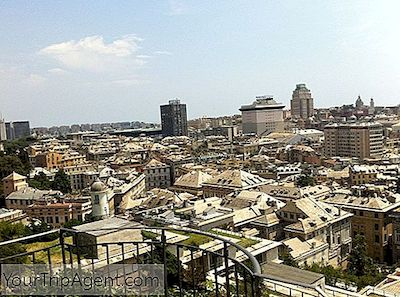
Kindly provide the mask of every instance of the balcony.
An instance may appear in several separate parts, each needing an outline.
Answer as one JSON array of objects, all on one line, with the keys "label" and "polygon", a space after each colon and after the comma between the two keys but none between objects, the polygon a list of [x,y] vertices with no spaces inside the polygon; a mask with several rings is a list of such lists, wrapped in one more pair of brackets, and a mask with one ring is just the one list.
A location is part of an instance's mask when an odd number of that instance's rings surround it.
[{"label": "balcony", "polygon": [[[285,266],[283,275],[279,273],[279,264],[267,265],[265,270],[269,274],[262,274],[262,268],[256,258],[244,247],[219,235],[186,228],[170,228],[135,226],[132,227],[101,229],[102,234],[114,234],[118,231],[125,235],[117,238],[107,237],[109,241],[93,241],[88,234],[95,234],[100,229],[82,231],[64,228],[22,238],[0,243],[0,249],[7,247],[12,250],[17,245],[29,245],[27,252],[12,254],[0,260],[1,264],[21,263],[26,264],[46,264],[50,267],[61,265],[78,268],[84,270],[100,270],[108,267],[112,264],[134,263],[139,264],[157,264],[162,265],[164,272],[164,296],[171,296],[247,296],[255,297],[273,295],[304,297],[327,297],[322,280],[323,276],[318,277],[311,283],[305,282],[307,272]],[[177,232],[181,234],[189,235],[196,239],[209,238],[215,243],[206,248],[201,248],[194,240],[180,242],[172,234]]]}]

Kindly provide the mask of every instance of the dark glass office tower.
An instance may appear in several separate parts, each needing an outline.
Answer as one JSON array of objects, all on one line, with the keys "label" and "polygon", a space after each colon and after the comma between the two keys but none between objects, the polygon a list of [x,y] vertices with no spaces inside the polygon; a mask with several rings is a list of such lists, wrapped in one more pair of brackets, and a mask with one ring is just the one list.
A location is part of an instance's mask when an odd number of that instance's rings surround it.
[{"label": "dark glass office tower", "polygon": [[30,125],[29,121],[18,121],[14,122],[10,122],[6,123],[6,130],[7,138],[8,140],[12,140],[27,137],[31,135],[30,130]]},{"label": "dark glass office tower", "polygon": [[164,137],[167,136],[188,136],[187,121],[187,117],[186,104],[181,104],[180,100],[174,99],[176,100],[170,100],[168,105],[160,105],[161,117],[162,133]]}]

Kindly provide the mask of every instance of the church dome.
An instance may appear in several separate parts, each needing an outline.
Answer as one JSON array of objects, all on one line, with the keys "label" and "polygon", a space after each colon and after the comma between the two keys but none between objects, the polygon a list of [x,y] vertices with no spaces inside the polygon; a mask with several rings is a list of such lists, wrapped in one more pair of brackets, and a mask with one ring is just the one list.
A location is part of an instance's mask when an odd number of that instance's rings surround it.
[{"label": "church dome", "polygon": [[91,185],[91,192],[100,192],[106,190],[106,188],[107,188],[105,184],[98,179]]}]

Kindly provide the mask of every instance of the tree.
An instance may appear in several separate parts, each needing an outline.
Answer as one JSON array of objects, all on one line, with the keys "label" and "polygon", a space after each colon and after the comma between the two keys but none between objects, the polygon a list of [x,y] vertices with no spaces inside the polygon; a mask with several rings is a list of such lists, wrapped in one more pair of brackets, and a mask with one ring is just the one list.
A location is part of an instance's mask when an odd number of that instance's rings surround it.
[{"label": "tree", "polygon": [[353,245],[352,250],[349,255],[348,262],[349,260],[348,267],[349,272],[357,276],[372,275],[376,275],[378,272],[377,268],[374,264],[372,259],[367,255],[366,248],[366,244],[364,236],[356,235],[353,241]]},{"label": "tree", "polygon": [[17,156],[13,155],[2,155],[4,156],[0,156],[0,177],[1,179],[7,176],[13,172],[14,171],[20,174],[26,175],[29,171],[26,170],[26,168],[22,162]]},{"label": "tree", "polygon": [[72,227],[77,226],[83,224],[83,222],[79,220],[75,219],[72,219],[68,221],[69,222],[64,223],[63,227],[66,228],[71,229]]},{"label": "tree", "polygon": [[326,265],[315,263],[314,263],[310,266],[306,266],[305,269],[308,270],[318,273],[322,274],[325,276],[326,284],[331,285],[335,286],[338,280],[343,278],[343,274],[341,269],[340,267],[336,268],[330,265]]},{"label": "tree", "polygon": [[[36,221],[31,224],[28,226],[29,234],[38,234],[49,231],[53,228],[50,225],[45,222],[41,221]],[[42,236],[39,238],[34,239],[34,241],[51,241],[56,239],[57,237],[58,239],[58,234],[56,233],[52,233],[54,234],[50,234],[43,236]]]},{"label": "tree", "polygon": [[50,226],[45,222],[39,221],[41,222],[37,221],[30,224],[29,229],[30,233],[33,234],[37,234],[49,231],[50,229],[51,231],[51,226]]},{"label": "tree", "polygon": [[347,285],[356,285],[359,290],[368,285],[374,285],[382,281],[384,277],[382,273],[380,273],[377,267],[373,262],[372,258],[368,257],[366,250],[366,245],[364,237],[358,234],[353,241],[353,248],[349,255],[347,269],[345,270],[340,267],[335,268],[329,265],[322,265],[315,263],[311,266],[305,266],[304,269],[319,273],[324,274],[327,285],[335,285],[338,281],[346,284]]},{"label": "tree", "polygon": [[22,138],[14,140],[9,140],[4,142],[4,149],[7,155],[17,154],[25,150],[25,148],[35,141],[35,139],[31,137],[26,137],[28,138]]},{"label": "tree", "polygon": [[18,223],[12,224],[9,222],[0,222],[0,242],[22,237],[28,234],[29,232],[26,226],[25,227],[22,223]]},{"label": "tree", "polygon": [[28,180],[28,184],[32,187],[41,190],[50,190],[52,185],[52,183],[48,178],[43,172],[41,172],[33,178]]},{"label": "tree", "polygon": [[312,176],[303,174],[299,176],[297,180],[297,186],[299,187],[314,186],[315,184],[315,180]]},{"label": "tree", "polygon": [[70,180],[68,176],[64,171],[65,170],[60,169],[55,175],[54,180],[52,183],[52,189],[61,191],[64,194],[72,192]]},{"label": "tree", "polygon": [[[177,259],[175,255],[170,252],[171,251],[166,250],[166,267],[168,286],[172,286],[177,284],[179,283],[178,272],[177,264],[179,264]],[[154,246],[154,250],[153,248],[152,255],[148,253],[143,256],[142,263],[148,263],[150,260],[152,264],[163,264],[164,262],[164,255],[163,251],[162,244],[153,244]]]},{"label": "tree", "polygon": [[289,253],[287,249],[284,249],[280,256],[280,257],[283,261],[283,264],[294,267],[298,268],[299,267],[297,262],[294,260],[293,256]]},{"label": "tree", "polygon": [[[4,141],[4,152],[0,152],[0,179],[4,178],[10,174],[14,171],[20,174],[24,175],[28,175],[32,167],[29,160],[29,156],[25,148],[34,140],[30,139],[19,139],[21,140],[9,141]],[[1,184],[0,189],[0,194],[4,192]]]},{"label": "tree", "polygon": [[[16,157],[20,162],[19,167],[11,167],[12,170],[7,175],[14,171],[24,175],[28,174],[32,168],[32,165],[30,164],[29,155],[25,149],[35,140],[32,138],[17,139],[19,140],[8,141],[4,142],[4,151],[2,157]],[[3,161],[11,161],[16,160],[7,158]]]},{"label": "tree", "polygon": [[[9,240],[25,236],[28,232],[26,227],[22,223],[13,224],[6,222],[0,222],[0,242]],[[0,247],[0,259],[27,252],[23,244],[17,243],[13,243],[15,244],[10,244]],[[13,258],[5,261],[9,264],[24,263],[27,261],[27,256],[23,256],[21,257]]]}]

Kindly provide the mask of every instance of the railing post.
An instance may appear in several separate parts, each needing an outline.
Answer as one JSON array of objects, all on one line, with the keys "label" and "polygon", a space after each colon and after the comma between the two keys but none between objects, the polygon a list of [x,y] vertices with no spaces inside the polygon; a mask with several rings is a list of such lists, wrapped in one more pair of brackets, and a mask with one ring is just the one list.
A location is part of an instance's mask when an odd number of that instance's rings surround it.
[{"label": "railing post", "polygon": [[219,290],[218,292],[219,288],[218,283],[217,263],[218,259],[217,260],[217,255],[213,255],[212,257],[214,260],[214,270],[215,286],[215,291],[216,297],[220,296],[219,295]]},{"label": "railing post", "polygon": [[[122,259],[123,271],[124,277],[126,277],[125,260],[125,256],[124,243],[121,243],[121,249]],[[127,292],[127,288],[125,285],[124,287],[124,292],[125,296]]]},{"label": "railing post", "polygon": [[253,277],[254,278],[253,285],[253,290],[254,294],[253,295],[257,297],[260,297],[262,292],[261,291],[259,287],[260,281],[260,280],[259,276],[253,274],[252,278]]},{"label": "railing post", "polygon": [[166,242],[166,238],[165,231],[166,230],[162,229],[161,236],[162,245],[163,255],[164,274],[164,295],[167,296],[168,296],[168,289],[167,270],[167,259]]},{"label": "railing post", "polygon": [[193,296],[196,296],[196,290],[195,285],[196,287],[195,272],[195,268],[194,264],[195,266],[194,259],[194,252],[192,248],[190,249],[191,257],[191,266],[192,282]]},{"label": "railing post", "polygon": [[[257,292],[256,294],[255,280],[255,276],[254,274],[250,274],[251,280],[250,287],[251,285],[251,295],[252,297],[256,297]],[[257,291],[259,291],[258,289]]]},{"label": "railing post", "polygon": [[80,268],[81,262],[81,254],[80,254],[81,252],[79,240],[80,237],[78,232],[74,234],[75,240],[75,245],[77,256],[78,267]]},{"label": "railing post", "polygon": [[234,266],[234,275],[235,279],[236,291],[236,297],[239,297],[239,285],[238,272],[237,263],[235,263]]},{"label": "railing post", "polygon": [[62,260],[64,266],[66,264],[65,249],[65,243],[64,232],[61,228],[60,232],[60,236],[59,241],[60,241],[62,256]]},{"label": "railing post", "polygon": [[246,270],[243,266],[242,268],[243,270],[243,274],[244,288],[245,296],[247,297],[248,295],[247,280],[247,275]]},{"label": "railing post", "polygon": [[178,274],[179,290],[179,296],[181,297],[183,296],[182,291],[182,283],[181,270],[180,255],[180,251],[179,244],[176,245],[177,251],[177,262],[178,268],[177,266]]},{"label": "railing post", "polygon": [[[107,243],[105,244],[106,250],[106,255],[107,271],[107,276],[110,277],[110,261],[109,244]],[[110,281],[108,284],[108,290],[111,295],[112,290]]]},{"label": "railing post", "polygon": [[226,289],[227,297],[230,297],[230,291],[229,276],[228,259],[228,249],[227,242],[224,242],[224,263],[225,267],[226,285]]}]

